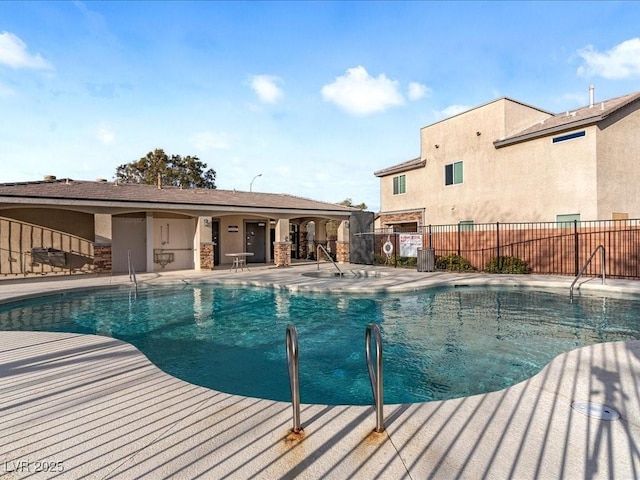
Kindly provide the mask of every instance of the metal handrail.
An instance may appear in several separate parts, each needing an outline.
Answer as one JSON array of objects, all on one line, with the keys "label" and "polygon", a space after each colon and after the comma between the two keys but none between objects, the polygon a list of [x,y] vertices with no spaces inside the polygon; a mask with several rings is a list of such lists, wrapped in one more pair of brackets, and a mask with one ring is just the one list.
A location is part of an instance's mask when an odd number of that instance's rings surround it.
[{"label": "metal handrail", "polygon": [[316,251],[317,267],[318,271],[320,267],[320,254],[319,256],[320,251],[324,251],[325,255],[331,262],[336,268],[340,274],[341,275],[343,275],[343,273],[336,263],[322,244],[318,244]]},{"label": "metal handrail", "polygon": [[292,397],[293,419],[293,426],[292,431],[299,434],[302,430],[300,419],[300,399],[299,384],[298,351],[298,343],[297,330],[294,325],[288,325],[286,332],[286,349],[290,388]]},{"label": "metal handrail", "polygon": [[[375,431],[379,433],[384,431],[383,400],[383,377],[382,354],[382,343],[380,330],[377,324],[369,324],[366,329],[365,338],[365,346],[366,358],[373,395],[374,405],[376,413],[376,426]],[[372,332],[374,337],[376,350],[376,371],[374,372],[373,364],[371,360],[371,338]]]},{"label": "metal handrail", "polygon": [[127,252],[128,258],[128,262],[129,280],[133,282],[135,287],[135,291],[137,295],[137,280],[135,270],[133,263],[131,259],[131,253],[129,249]]},{"label": "metal handrail", "polygon": [[602,253],[601,261],[602,265],[602,285],[604,285],[606,281],[606,254],[605,247],[601,244],[596,247],[579,272],[573,281],[570,287],[570,302],[573,303],[573,289],[575,284],[585,271],[587,267],[599,249],[601,249]]}]

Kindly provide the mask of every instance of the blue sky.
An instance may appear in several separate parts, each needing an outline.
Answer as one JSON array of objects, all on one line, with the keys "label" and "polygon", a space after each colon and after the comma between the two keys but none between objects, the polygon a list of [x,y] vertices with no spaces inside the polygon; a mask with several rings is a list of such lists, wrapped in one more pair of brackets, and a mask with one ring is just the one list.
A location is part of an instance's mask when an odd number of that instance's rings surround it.
[{"label": "blue sky", "polygon": [[115,177],[116,166],[136,160],[158,147],[170,154],[195,155],[217,172],[217,188],[248,190],[254,176],[253,191],[287,193],[336,203],[348,198],[375,211],[379,208],[379,182],[373,171],[420,156],[419,128],[451,115],[504,96],[556,113],[588,104],[588,86],[594,83],[596,101],[640,90],[640,2],[372,2],[360,1],[346,2],[57,2],[0,2],[0,182],[38,180],[48,174],[82,180]]}]

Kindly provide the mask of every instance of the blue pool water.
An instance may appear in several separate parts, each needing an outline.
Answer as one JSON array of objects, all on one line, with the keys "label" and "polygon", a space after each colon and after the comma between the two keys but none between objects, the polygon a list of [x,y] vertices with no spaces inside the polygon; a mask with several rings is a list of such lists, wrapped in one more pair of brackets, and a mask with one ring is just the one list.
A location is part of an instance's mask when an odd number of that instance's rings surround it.
[{"label": "blue pool water", "polygon": [[278,290],[201,284],[141,289],[136,300],[128,289],[71,293],[0,306],[0,329],[51,331],[99,334],[121,339],[138,347],[158,368],[189,382],[229,393],[286,401],[290,400],[286,361],[285,336],[287,324],[297,325],[299,341],[301,401],[305,403],[336,404],[371,404],[372,397],[365,360],[364,339],[367,323],[379,323],[383,340],[385,403],[419,402],[453,398],[502,389],[531,377],[558,354],[581,346],[608,341],[640,339],[640,302],[624,299],[580,297],[571,305],[567,295],[516,289],[464,288],[443,288],[411,293],[376,295],[294,293]]}]

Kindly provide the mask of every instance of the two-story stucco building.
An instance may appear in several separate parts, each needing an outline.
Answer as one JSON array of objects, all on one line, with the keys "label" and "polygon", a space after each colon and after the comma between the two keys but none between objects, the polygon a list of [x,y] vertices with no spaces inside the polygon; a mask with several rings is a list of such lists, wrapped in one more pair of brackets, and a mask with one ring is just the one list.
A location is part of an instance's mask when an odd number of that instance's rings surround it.
[{"label": "two-story stucco building", "polygon": [[556,114],[507,98],[501,98],[422,128],[420,157],[376,171],[375,175],[380,178],[381,205],[377,227],[392,227],[398,231],[413,231],[423,225],[498,222],[524,222],[640,218],[640,92],[598,102],[594,101],[594,89],[590,87],[589,104],[585,107]]}]

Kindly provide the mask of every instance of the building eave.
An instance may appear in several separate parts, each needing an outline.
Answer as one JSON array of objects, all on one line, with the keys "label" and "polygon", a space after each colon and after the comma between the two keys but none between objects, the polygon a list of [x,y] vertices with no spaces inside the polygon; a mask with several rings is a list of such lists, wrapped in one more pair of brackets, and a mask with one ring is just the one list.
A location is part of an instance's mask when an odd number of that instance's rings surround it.
[{"label": "building eave", "polygon": [[602,115],[595,116],[579,120],[574,122],[558,125],[545,129],[539,130],[522,135],[518,135],[504,139],[495,141],[493,143],[496,149],[532,140],[549,136],[555,134],[589,126],[596,124],[604,118]]},{"label": "building eave", "polygon": [[407,162],[379,170],[373,173],[377,177],[383,177],[388,176],[394,174],[401,173],[417,169],[422,168],[426,165],[426,159],[422,160],[414,160],[409,163]]}]

